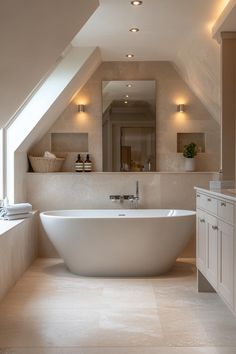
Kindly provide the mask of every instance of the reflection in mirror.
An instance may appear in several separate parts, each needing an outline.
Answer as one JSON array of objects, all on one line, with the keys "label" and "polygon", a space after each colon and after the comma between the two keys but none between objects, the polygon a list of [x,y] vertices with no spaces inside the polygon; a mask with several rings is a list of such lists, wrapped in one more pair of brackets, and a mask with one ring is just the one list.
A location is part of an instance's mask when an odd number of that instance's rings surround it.
[{"label": "reflection in mirror", "polygon": [[155,81],[151,80],[143,81],[103,81],[102,86],[103,110],[103,171],[109,172],[112,171],[136,172],[149,171],[156,171],[156,96]]}]

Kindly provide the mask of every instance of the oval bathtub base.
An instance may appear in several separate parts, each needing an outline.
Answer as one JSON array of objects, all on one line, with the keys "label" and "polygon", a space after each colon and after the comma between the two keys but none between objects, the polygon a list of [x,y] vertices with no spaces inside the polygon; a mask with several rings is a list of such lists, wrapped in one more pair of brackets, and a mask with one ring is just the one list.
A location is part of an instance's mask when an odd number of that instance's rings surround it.
[{"label": "oval bathtub base", "polygon": [[43,226],[49,238],[68,267],[74,273],[85,276],[151,276],[163,274],[169,270],[194,234],[195,226],[195,212],[172,210],[142,210],[73,210],[46,212],[40,214]]}]

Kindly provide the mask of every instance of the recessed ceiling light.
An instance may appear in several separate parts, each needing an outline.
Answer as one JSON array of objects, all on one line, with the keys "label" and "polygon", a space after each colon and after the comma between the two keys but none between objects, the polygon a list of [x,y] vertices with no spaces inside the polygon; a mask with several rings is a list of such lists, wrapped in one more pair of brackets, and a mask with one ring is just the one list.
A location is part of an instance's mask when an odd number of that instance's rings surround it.
[{"label": "recessed ceiling light", "polygon": [[138,6],[142,4],[142,1],[134,0],[135,1],[131,1],[131,4],[134,6]]},{"label": "recessed ceiling light", "polygon": [[135,33],[139,31],[139,28],[130,28],[129,31],[133,33]]},{"label": "recessed ceiling light", "polygon": [[125,95],[126,98],[130,98],[129,97],[128,93],[127,95]]},{"label": "recessed ceiling light", "polygon": [[131,88],[133,86],[130,84],[125,85],[129,88]]},{"label": "recessed ceiling light", "polygon": [[125,57],[129,58],[133,58],[134,56],[135,55],[130,53],[125,55],[127,56]]},{"label": "recessed ceiling light", "polygon": [[128,101],[124,101],[124,104],[128,104]]}]

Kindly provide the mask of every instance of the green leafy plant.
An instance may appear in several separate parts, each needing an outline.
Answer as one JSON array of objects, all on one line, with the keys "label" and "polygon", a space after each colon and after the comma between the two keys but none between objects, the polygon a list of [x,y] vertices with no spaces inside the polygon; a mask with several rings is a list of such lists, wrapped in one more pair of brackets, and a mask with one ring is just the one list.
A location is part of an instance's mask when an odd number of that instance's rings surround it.
[{"label": "green leafy plant", "polygon": [[192,142],[193,143],[190,143],[184,146],[183,152],[183,156],[187,158],[193,158],[197,155],[198,149],[197,145],[196,144]]}]

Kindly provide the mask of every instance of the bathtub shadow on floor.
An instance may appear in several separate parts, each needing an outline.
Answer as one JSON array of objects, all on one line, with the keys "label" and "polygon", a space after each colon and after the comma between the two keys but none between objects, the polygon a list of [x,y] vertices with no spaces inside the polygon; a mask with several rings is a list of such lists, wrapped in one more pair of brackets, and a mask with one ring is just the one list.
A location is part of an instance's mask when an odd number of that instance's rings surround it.
[{"label": "bathtub shadow on floor", "polygon": [[66,265],[63,261],[58,259],[58,263],[48,266],[43,269],[43,272],[54,277],[61,277],[70,279],[81,278],[86,278],[90,279],[94,278],[97,279],[101,278],[121,279],[128,278],[141,279],[164,278],[168,279],[172,278],[185,277],[191,276],[196,273],[196,268],[194,260],[190,259],[178,259],[170,270],[170,271],[162,275],[143,277],[145,276],[137,277],[91,277],[81,276],[70,272]]}]

